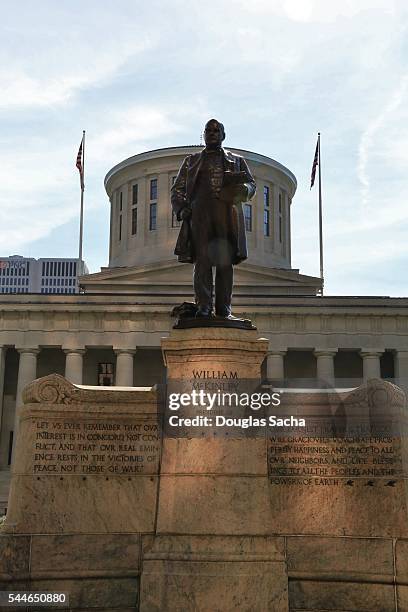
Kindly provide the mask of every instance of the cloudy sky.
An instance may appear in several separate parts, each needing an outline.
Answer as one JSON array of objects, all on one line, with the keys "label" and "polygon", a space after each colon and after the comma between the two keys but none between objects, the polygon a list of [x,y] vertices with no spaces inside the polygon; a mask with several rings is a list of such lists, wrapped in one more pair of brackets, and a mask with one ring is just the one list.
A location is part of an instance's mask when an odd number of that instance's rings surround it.
[{"label": "cloudy sky", "polygon": [[317,131],[322,133],[322,153],[326,294],[407,295],[408,235],[408,4],[402,0],[233,0],[184,1],[94,0],[65,2],[20,0],[3,6],[0,45],[0,255],[76,257],[78,248],[79,183],[75,160],[83,129],[87,130],[84,257],[92,272],[108,264],[109,207],[102,181],[107,171],[120,160],[148,149],[199,143],[201,127],[213,115],[226,123],[228,146],[249,149],[272,157],[292,169],[299,182],[292,210],[292,264],[306,274],[319,275],[317,190],[308,191]]}]

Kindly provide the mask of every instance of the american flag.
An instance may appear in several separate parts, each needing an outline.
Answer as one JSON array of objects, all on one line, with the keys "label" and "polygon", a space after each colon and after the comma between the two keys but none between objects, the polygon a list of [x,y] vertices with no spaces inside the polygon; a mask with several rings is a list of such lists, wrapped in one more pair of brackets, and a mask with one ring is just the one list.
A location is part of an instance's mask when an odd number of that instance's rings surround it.
[{"label": "american flag", "polygon": [[84,185],[83,164],[83,138],[82,138],[78,152],[76,160],[76,167],[78,168],[80,175],[80,179],[81,187],[82,191],[84,189]]},{"label": "american flag", "polygon": [[315,181],[316,169],[318,165],[319,149],[319,141],[318,139],[316,146],[316,147],[313,164],[312,166],[311,177],[311,181],[310,190],[313,186]]}]

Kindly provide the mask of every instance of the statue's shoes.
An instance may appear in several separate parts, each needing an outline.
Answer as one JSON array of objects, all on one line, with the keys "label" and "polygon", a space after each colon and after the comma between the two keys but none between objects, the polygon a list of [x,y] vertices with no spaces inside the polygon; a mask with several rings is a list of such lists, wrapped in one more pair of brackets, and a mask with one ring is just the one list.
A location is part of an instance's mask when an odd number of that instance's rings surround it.
[{"label": "statue's shoes", "polygon": [[216,313],[216,316],[222,318],[226,320],[235,321],[243,321],[244,319],[237,317],[234,316],[230,313],[222,314]]},{"label": "statue's shoes", "polygon": [[212,311],[207,309],[200,309],[196,312],[195,317],[198,318],[209,318],[213,316],[212,313]]}]

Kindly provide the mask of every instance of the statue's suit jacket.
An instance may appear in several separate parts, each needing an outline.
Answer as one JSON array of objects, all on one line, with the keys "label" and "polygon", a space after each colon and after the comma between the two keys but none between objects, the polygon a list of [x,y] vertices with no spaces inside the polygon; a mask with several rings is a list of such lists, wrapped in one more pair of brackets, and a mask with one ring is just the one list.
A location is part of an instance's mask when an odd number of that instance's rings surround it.
[{"label": "statue's suit jacket", "polygon": [[[182,209],[191,204],[197,179],[202,163],[203,156],[202,152],[189,155],[183,161],[171,190],[171,202],[173,210],[179,220]],[[232,264],[237,264],[246,259],[248,255],[247,250],[244,215],[242,209],[242,202],[230,202],[231,210],[230,221],[231,225],[230,230],[234,239],[235,251]],[[178,260],[185,263],[193,263],[197,260],[191,235],[191,218],[182,222],[175,250]],[[243,172],[248,176],[245,184],[248,190],[248,201],[255,195],[256,185],[244,158],[222,148],[224,167],[224,171]]]}]

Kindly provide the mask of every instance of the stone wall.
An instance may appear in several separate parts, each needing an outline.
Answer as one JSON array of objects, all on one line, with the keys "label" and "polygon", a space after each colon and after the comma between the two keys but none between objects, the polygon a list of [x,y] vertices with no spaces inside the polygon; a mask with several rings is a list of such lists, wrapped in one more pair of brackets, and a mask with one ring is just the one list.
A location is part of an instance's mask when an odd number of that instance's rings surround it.
[{"label": "stone wall", "polygon": [[[69,591],[72,610],[170,611],[197,612],[320,610],[387,612],[407,610],[407,555],[408,545],[405,441],[397,435],[391,442],[376,440],[373,447],[395,458],[395,475],[384,474],[347,473],[332,477],[296,474],[276,476],[273,457],[279,456],[279,442],[271,438],[161,438],[160,393],[153,388],[103,389],[75,386],[55,374],[31,383],[25,391],[7,520],[0,536],[0,585],[2,589]],[[387,414],[405,418],[405,397],[394,385],[374,380],[352,393],[290,395],[287,400],[315,417],[328,406],[335,417],[339,407],[346,406],[346,424],[355,416],[387,406]],[[167,364],[178,369],[188,350],[196,350],[184,331],[177,342],[164,343]],[[229,356],[236,365],[249,352],[260,362],[264,345],[251,349],[230,337]],[[360,456],[356,444],[343,436],[333,442],[335,458]],[[318,456],[331,442],[314,440],[311,457]],[[295,458],[307,441],[284,451]],[[215,338],[200,339],[212,351]],[[374,465],[351,466],[346,469],[372,469]],[[358,442],[361,452],[370,443]],[[201,350],[200,359],[206,359],[206,351]],[[281,456],[281,469],[288,469]]]}]

